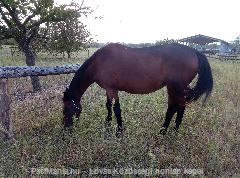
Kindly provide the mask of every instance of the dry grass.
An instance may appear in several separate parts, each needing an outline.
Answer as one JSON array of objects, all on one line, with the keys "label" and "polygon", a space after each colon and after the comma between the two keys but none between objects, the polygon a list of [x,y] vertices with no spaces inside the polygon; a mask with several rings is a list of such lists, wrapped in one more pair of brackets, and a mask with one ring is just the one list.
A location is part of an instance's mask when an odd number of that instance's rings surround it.
[{"label": "dry grass", "polygon": [[[180,131],[178,135],[170,129],[166,136],[159,135],[159,130],[164,119],[167,104],[165,88],[149,95],[132,95],[122,92],[120,93],[121,103],[126,129],[123,139],[116,139],[114,135],[116,124],[114,119],[113,134],[111,138],[106,139],[103,125],[107,112],[105,108],[105,92],[96,85],[91,86],[85,94],[82,102],[84,111],[81,115],[81,120],[75,123],[72,133],[61,133],[62,105],[62,92],[71,80],[72,75],[65,75],[45,77],[40,78],[45,87],[44,91],[37,93],[28,93],[31,88],[29,84],[29,79],[9,79],[12,96],[11,115],[14,125],[14,130],[17,142],[13,144],[0,140],[0,175],[25,177],[30,175],[30,169],[38,167],[79,169],[83,178],[87,176],[90,168],[151,168],[155,169],[176,168],[182,169],[187,168],[203,169],[204,173],[198,177],[240,177],[240,158],[239,154],[240,146],[240,79],[240,64],[236,62],[225,62],[212,60],[211,65],[213,69],[214,81],[214,90],[211,97],[205,107],[201,108],[200,102],[195,103],[188,106]],[[59,60],[53,60],[52,64],[56,64]],[[92,177],[103,177],[103,175],[95,175]],[[180,173],[180,177],[185,177],[186,175]]]}]

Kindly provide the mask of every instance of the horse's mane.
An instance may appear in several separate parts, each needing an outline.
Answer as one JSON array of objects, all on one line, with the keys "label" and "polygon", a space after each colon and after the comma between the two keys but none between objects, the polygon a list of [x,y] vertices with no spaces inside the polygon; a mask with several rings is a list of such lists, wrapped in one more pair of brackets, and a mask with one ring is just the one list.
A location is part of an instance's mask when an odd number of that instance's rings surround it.
[{"label": "horse's mane", "polygon": [[65,92],[63,93],[67,95],[71,98],[72,98],[71,95],[72,94],[74,89],[77,88],[80,83],[81,79],[81,78],[84,73],[92,63],[94,60],[96,56],[99,52],[99,50],[97,50],[92,56],[85,61],[77,71],[74,76],[70,84],[68,90],[67,88]]}]

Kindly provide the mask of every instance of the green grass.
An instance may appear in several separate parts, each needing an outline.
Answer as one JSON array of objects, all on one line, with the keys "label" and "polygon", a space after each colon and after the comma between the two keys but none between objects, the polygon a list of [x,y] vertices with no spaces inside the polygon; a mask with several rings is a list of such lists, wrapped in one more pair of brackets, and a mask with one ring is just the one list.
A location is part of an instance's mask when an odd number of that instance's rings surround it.
[{"label": "green grass", "polygon": [[[82,102],[83,108],[80,121],[75,122],[72,133],[62,133],[62,93],[71,80],[72,75],[65,75],[40,77],[45,89],[38,93],[28,93],[31,89],[29,78],[9,79],[9,83],[12,102],[11,107],[11,116],[13,120],[15,137],[17,142],[14,144],[0,140],[0,175],[25,177],[30,175],[31,168],[45,167],[50,168],[68,168],[79,169],[83,178],[89,174],[89,169],[100,168],[155,168],[159,169],[174,168],[184,169],[189,168],[203,169],[204,173],[198,177],[221,177],[240,176],[239,152],[240,148],[240,120],[240,62],[226,62],[210,59],[214,78],[214,89],[212,95],[205,107],[201,108],[201,104],[199,101],[188,106],[178,135],[172,130],[174,119],[166,136],[158,134],[164,119],[165,112],[167,108],[167,96],[165,88],[148,95],[131,95],[120,91],[120,98],[126,130],[124,137],[120,139],[115,138],[114,134],[116,125],[115,119],[113,120],[112,137],[108,139],[105,138],[104,122],[107,112],[105,108],[106,92],[95,84],[90,87],[84,95]],[[39,64],[59,65],[59,61],[65,63],[83,61],[87,54],[77,54],[82,57],[69,60],[53,58],[50,62],[42,56]],[[25,64],[20,58],[16,57],[17,64],[6,56],[3,64],[20,65]],[[103,175],[95,175],[92,177],[103,177]],[[182,173],[179,177],[186,177]],[[175,175],[164,175],[168,177]]]}]

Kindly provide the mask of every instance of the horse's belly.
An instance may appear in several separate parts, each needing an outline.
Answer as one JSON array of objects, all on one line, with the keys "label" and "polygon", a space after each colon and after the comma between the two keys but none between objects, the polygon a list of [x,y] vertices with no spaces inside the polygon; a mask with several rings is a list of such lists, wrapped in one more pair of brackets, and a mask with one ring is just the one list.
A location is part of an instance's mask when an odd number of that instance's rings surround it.
[{"label": "horse's belly", "polygon": [[159,83],[161,82],[155,83],[150,83],[142,81],[143,82],[137,83],[139,84],[129,83],[128,85],[124,86],[120,86],[119,89],[120,91],[124,91],[132,94],[147,94],[158,90],[162,88],[163,86],[164,88],[164,84],[163,82]]},{"label": "horse's belly", "polygon": [[121,66],[115,66],[111,68],[110,67],[103,71],[104,70],[99,70],[99,71],[96,76],[97,82],[99,86],[105,89],[112,89],[116,90],[123,91],[134,94],[145,94],[153,92],[160,89],[160,88],[164,87],[165,83],[165,79],[160,66],[160,65],[155,64],[157,65],[151,66],[142,65],[137,67],[137,65],[135,68],[127,69],[127,67]]},{"label": "horse's belly", "polygon": [[145,94],[153,92],[165,86],[164,82],[159,78],[160,79],[151,80],[144,78],[133,78],[129,77],[124,79],[122,78],[121,80],[117,79],[113,80],[113,78],[112,78],[108,80],[101,81],[97,81],[97,84],[101,87],[105,89],[112,89],[116,90],[123,91],[133,94]]}]

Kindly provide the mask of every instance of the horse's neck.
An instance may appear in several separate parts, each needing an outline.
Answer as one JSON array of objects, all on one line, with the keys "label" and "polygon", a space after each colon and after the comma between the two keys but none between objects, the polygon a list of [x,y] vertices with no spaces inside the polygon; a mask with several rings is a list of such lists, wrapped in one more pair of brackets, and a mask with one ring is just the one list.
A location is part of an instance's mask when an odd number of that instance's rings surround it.
[{"label": "horse's neck", "polygon": [[76,97],[78,101],[80,101],[83,95],[88,88],[92,83],[87,83],[86,85],[86,83],[80,86],[82,87],[78,88],[80,89],[76,91]]},{"label": "horse's neck", "polygon": [[93,83],[92,76],[87,73],[87,71],[85,71],[81,76],[77,76],[76,77],[77,73],[74,77],[70,85],[69,90],[71,91],[72,95],[72,97],[78,101],[80,101],[82,97],[82,96],[90,85]]}]

